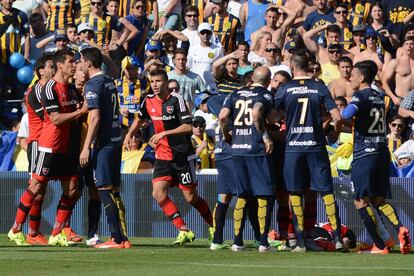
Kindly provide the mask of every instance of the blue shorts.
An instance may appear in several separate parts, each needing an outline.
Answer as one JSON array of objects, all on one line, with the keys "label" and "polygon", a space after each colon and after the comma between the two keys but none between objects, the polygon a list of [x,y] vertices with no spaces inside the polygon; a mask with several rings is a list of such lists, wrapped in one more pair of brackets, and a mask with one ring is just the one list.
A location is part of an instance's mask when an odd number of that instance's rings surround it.
[{"label": "blue shorts", "polygon": [[321,150],[323,151],[306,153],[292,152],[285,152],[284,175],[287,191],[292,192],[302,192],[307,189],[309,189],[318,192],[333,192],[333,182],[332,178],[329,158],[326,150]]},{"label": "blue shorts", "polygon": [[122,148],[119,144],[119,146],[108,146],[101,148],[97,149],[93,149],[92,156],[92,167],[94,175],[94,179],[96,187],[109,186],[120,186],[120,174],[121,162]]},{"label": "blue shorts", "polygon": [[237,190],[235,180],[233,173],[233,160],[231,157],[230,159],[218,160],[216,160],[216,167],[218,172],[217,181],[217,194],[228,194],[235,195],[237,194]]},{"label": "blue shorts", "polygon": [[388,152],[381,154],[371,154],[361,158],[354,159],[351,165],[352,166],[351,173],[351,180],[354,199],[360,199],[366,197],[371,197],[380,196],[386,198],[391,198],[391,194],[389,178],[390,166],[390,157]]},{"label": "blue shorts", "polygon": [[94,184],[93,170],[91,164],[88,164],[88,166],[84,168],[80,167],[79,170],[79,177],[78,188],[81,189],[82,189],[86,187],[93,186]]},{"label": "blue shorts", "polygon": [[269,157],[265,156],[233,156],[233,167],[234,179],[236,180],[237,194],[239,196],[274,196],[274,191],[273,187],[271,174],[270,169],[270,162]]}]

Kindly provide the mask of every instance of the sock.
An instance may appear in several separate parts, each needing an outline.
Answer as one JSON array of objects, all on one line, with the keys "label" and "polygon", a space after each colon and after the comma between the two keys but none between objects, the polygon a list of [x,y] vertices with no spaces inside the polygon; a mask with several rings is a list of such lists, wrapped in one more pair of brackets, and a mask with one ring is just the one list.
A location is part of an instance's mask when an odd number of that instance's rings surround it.
[{"label": "sock", "polygon": [[35,196],[28,188],[23,194],[20,199],[19,207],[18,207],[15,219],[15,222],[12,228],[13,232],[16,233],[22,231],[22,225],[26,220],[27,216],[29,213],[33,203]]},{"label": "sock", "polygon": [[255,198],[252,197],[247,199],[247,205],[248,217],[253,230],[255,239],[256,241],[260,241],[261,237],[259,222],[258,215],[258,200]]},{"label": "sock", "polygon": [[304,228],[304,215],[302,201],[302,195],[296,194],[291,194],[290,197],[291,206],[293,223],[295,226],[295,228],[299,247],[304,247],[304,238],[303,234]]},{"label": "sock", "polygon": [[265,246],[269,246],[268,239],[268,234],[272,215],[274,203],[274,199],[271,197],[262,197],[257,199],[258,203],[258,218],[260,229],[261,237],[260,241],[260,245]]},{"label": "sock", "polygon": [[281,239],[288,239],[288,234],[289,226],[291,221],[290,216],[290,211],[288,206],[279,205],[278,207],[277,214],[277,221],[279,233]]},{"label": "sock", "polygon": [[308,233],[313,229],[314,229],[317,219],[317,202],[312,200],[313,201],[307,201],[305,198],[304,217],[304,233],[305,231],[307,237]]},{"label": "sock", "polygon": [[243,233],[245,224],[246,214],[246,199],[244,198],[239,197],[237,200],[233,215],[234,221],[234,236],[235,234],[234,244],[239,245],[237,246],[242,246],[244,245],[243,240]]},{"label": "sock", "polygon": [[159,203],[160,206],[164,214],[171,220],[174,225],[178,230],[182,230],[182,228],[186,226],[174,202],[167,196],[164,200]]},{"label": "sock", "polygon": [[32,206],[30,209],[29,216],[29,235],[34,236],[37,234],[40,226],[41,219],[41,215],[43,200],[43,196],[38,199],[37,198],[33,201]]},{"label": "sock", "polygon": [[203,198],[199,197],[198,201],[192,206],[197,209],[197,210],[203,218],[207,224],[211,227],[213,226],[213,219],[212,214],[207,203]]},{"label": "sock", "polygon": [[322,194],[322,198],[324,202],[326,210],[326,213],[329,221],[337,239],[341,240],[341,223],[340,219],[337,205],[335,201],[334,195],[331,193],[323,195]]},{"label": "sock", "polygon": [[54,236],[58,235],[61,231],[66,222],[69,218],[71,214],[75,203],[72,199],[67,196],[62,194],[61,198],[58,205],[56,217],[54,226],[53,227],[51,235]]},{"label": "sock", "polygon": [[215,226],[215,230],[214,234],[213,243],[219,244],[223,243],[223,232],[227,210],[229,206],[229,203],[225,203],[217,202],[216,206],[214,214],[215,214],[214,218]]},{"label": "sock", "polygon": [[114,241],[119,244],[122,243],[123,239],[120,227],[119,218],[119,214],[118,210],[113,193],[109,190],[98,190],[98,193],[102,203],[104,207],[105,213],[107,217],[107,222],[109,226],[109,229],[111,233],[111,237],[114,238]]},{"label": "sock", "polygon": [[88,204],[88,239],[91,239],[97,233],[99,225],[99,222],[101,214],[101,201],[99,200],[95,200],[90,198]]},{"label": "sock", "polygon": [[381,239],[376,229],[376,224],[377,224],[375,216],[370,206],[367,206],[360,209],[358,209],[358,211],[363,222],[371,238],[375,244],[379,249],[384,249],[385,247],[384,241]]},{"label": "sock", "polygon": [[399,229],[402,225],[394,208],[390,203],[384,201],[378,205],[377,208],[386,218],[390,221],[394,228],[397,233],[399,232]]},{"label": "sock", "polygon": [[125,240],[128,240],[127,236],[127,232],[126,217],[125,206],[120,196],[120,193],[118,192],[116,193],[114,193],[115,201],[117,205],[119,213],[120,224],[121,230]]}]

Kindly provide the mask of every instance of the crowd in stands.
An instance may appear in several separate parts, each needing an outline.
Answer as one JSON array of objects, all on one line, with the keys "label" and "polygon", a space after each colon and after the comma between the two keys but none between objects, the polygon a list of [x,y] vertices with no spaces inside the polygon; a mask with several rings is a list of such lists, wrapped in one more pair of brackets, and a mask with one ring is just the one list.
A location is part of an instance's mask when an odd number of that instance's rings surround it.
[{"label": "crowd in stands", "polygon": [[[28,129],[23,100],[26,89],[32,84],[24,84],[17,78],[17,69],[10,65],[9,60],[14,53],[22,53],[27,64],[34,64],[42,55],[66,48],[73,50],[79,58],[80,51],[86,47],[97,47],[104,55],[103,71],[115,79],[118,90],[122,126],[125,134],[131,125],[145,96],[152,92],[147,77],[151,70],[164,69],[169,75],[169,92],[180,92],[193,116],[193,129],[192,142],[198,156],[198,169],[215,168],[214,154],[215,131],[218,126],[214,103],[209,101],[214,95],[226,95],[250,83],[252,70],[258,66],[267,66],[272,74],[272,82],[268,89],[277,94],[277,88],[292,79],[289,60],[294,51],[307,51],[314,57],[309,69],[309,76],[327,85],[339,109],[345,108],[354,92],[349,84],[353,65],[358,61],[373,60],[378,66],[378,76],[371,86],[387,95],[387,114],[380,114],[387,117],[389,147],[396,168],[411,166],[414,155],[413,121],[414,117],[414,0],[377,1],[367,0],[241,0],[178,0],[1,0],[0,21],[0,112],[1,116],[0,165],[1,170],[14,170],[25,167],[24,155],[19,150],[24,150]],[[346,173],[352,160],[352,121],[335,124],[327,115],[324,124],[327,142],[335,175]],[[134,140],[133,150],[123,153],[123,172],[136,173],[143,169],[152,168],[155,159],[153,150],[148,142],[154,129],[144,126]],[[86,80],[79,71],[73,78],[73,85],[81,89]],[[284,126],[280,125],[280,133],[283,137]]]}]

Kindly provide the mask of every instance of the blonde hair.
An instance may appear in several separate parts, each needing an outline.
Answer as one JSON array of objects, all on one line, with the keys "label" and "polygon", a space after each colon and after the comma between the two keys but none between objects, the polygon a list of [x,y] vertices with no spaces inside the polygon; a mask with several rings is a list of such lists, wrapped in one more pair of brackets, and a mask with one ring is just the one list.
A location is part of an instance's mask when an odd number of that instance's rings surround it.
[{"label": "blonde hair", "polygon": [[254,45],[253,45],[251,50],[254,51],[256,51],[260,49],[260,44],[262,39],[267,35],[271,37],[272,39],[272,34],[266,31],[263,31],[259,33],[256,38]]}]

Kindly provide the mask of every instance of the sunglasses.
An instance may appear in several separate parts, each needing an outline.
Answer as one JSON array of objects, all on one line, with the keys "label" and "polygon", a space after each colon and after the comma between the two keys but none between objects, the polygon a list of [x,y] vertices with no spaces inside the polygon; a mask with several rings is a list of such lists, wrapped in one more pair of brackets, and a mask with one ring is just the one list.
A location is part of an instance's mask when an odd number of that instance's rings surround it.
[{"label": "sunglasses", "polygon": [[341,10],[343,11],[337,11],[334,13],[339,14],[344,14],[344,15],[348,14],[348,11]]},{"label": "sunglasses", "polygon": [[196,18],[200,16],[197,14],[188,14],[185,16],[192,18]]},{"label": "sunglasses", "polygon": [[402,128],[404,126],[402,124],[392,123],[391,122],[391,126],[394,127]]},{"label": "sunglasses", "polygon": [[202,35],[212,35],[212,32],[211,32],[207,30],[203,30],[199,33]]},{"label": "sunglasses", "polygon": [[144,5],[138,5],[134,7],[136,8],[134,9],[138,9],[136,10],[140,9],[144,9],[145,8]]},{"label": "sunglasses", "polygon": [[315,67],[311,67],[310,69],[315,72],[322,70],[321,69],[321,68],[317,66]]},{"label": "sunglasses", "polygon": [[177,87],[170,87],[172,88],[168,88],[168,92],[178,92],[179,90],[179,88]]},{"label": "sunglasses", "polygon": [[201,123],[193,123],[193,127],[196,128],[204,128],[205,126],[205,124]]},{"label": "sunglasses", "polygon": [[266,48],[265,51],[268,52],[277,53],[278,51],[278,49],[276,48]]},{"label": "sunglasses", "polygon": [[102,2],[91,2],[91,6],[96,6],[94,5],[98,6],[102,6]]},{"label": "sunglasses", "polygon": [[329,50],[327,51],[331,54],[340,54],[341,52],[341,50]]}]

